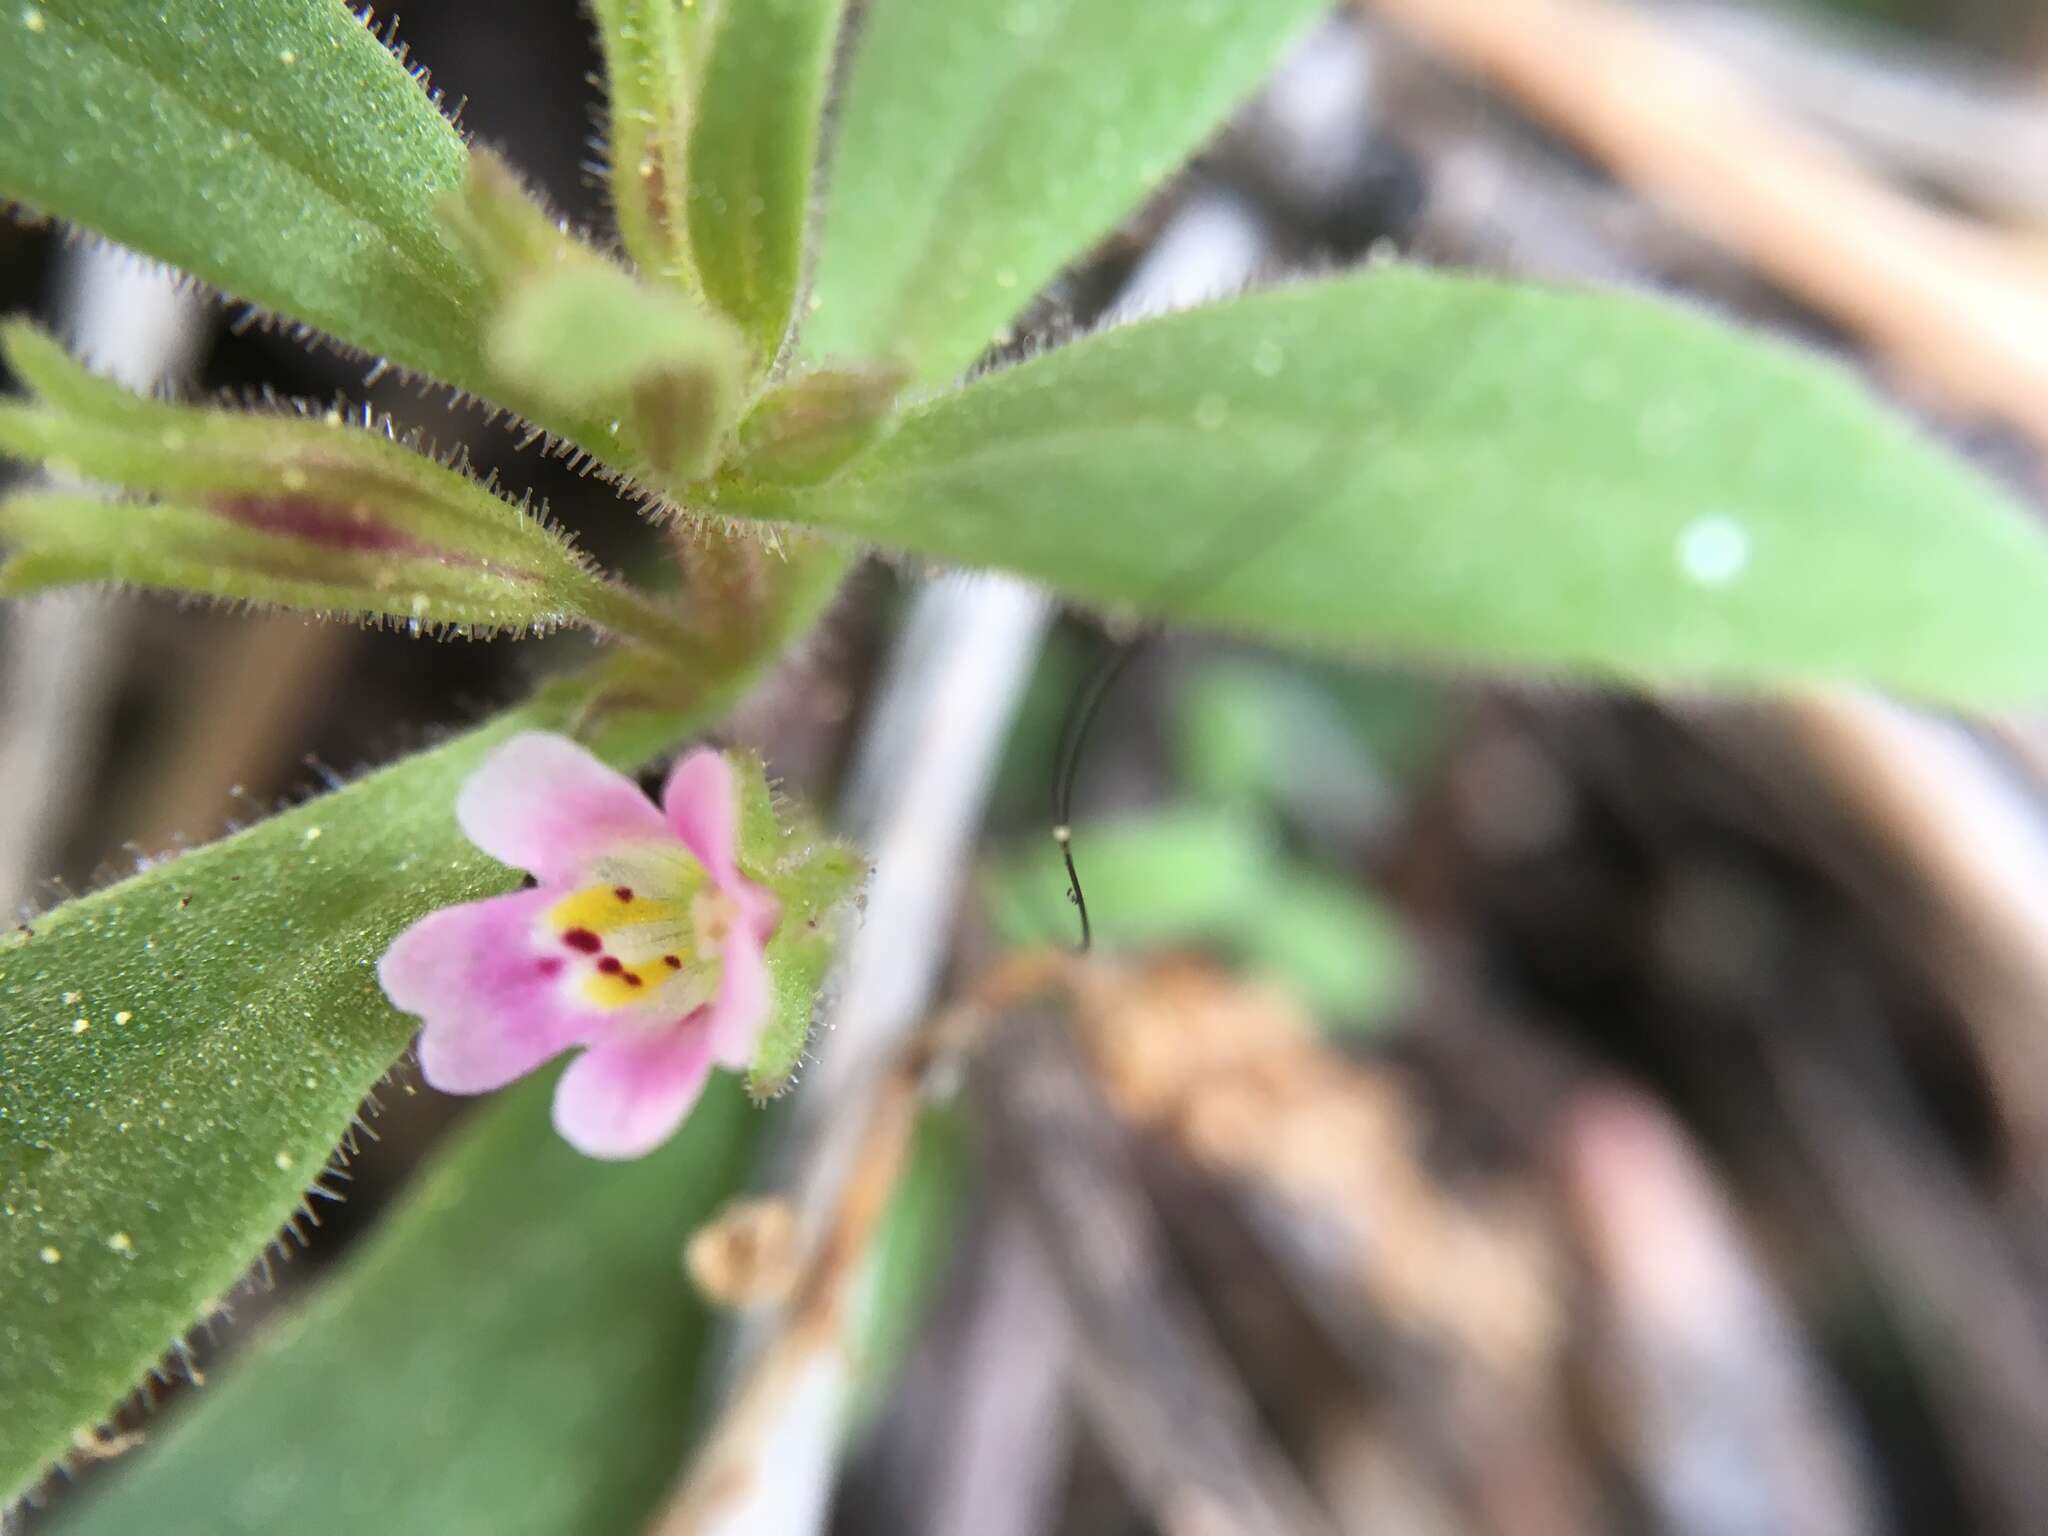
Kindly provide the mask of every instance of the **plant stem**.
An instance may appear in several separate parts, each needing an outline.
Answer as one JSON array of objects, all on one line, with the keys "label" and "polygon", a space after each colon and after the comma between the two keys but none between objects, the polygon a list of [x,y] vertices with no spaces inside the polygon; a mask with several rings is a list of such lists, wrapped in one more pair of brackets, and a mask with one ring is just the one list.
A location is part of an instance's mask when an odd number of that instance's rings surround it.
[{"label": "plant stem", "polygon": [[667,607],[634,588],[594,573],[574,590],[573,602],[576,612],[596,630],[671,662],[700,667],[726,655],[731,648],[697,621]]}]

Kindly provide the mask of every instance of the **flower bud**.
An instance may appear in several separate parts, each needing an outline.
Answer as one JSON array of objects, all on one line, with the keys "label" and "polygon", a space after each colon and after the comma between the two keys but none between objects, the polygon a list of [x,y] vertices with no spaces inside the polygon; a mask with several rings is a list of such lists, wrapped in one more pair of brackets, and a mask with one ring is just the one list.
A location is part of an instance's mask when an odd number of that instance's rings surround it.
[{"label": "flower bud", "polygon": [[772,484],[811,485],[822,483],[887,434],[895,400],[907,378],[901,370],[889,367],[823,369],[798,378],[767,395],[748,415],[739,427],[735,473]]}]

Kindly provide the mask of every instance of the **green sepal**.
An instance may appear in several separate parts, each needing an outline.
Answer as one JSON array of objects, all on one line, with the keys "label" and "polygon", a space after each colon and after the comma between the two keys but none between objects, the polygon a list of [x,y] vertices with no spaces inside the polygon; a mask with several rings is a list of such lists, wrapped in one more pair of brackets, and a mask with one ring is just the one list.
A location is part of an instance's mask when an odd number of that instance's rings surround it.
[{"label": "green sepal", "polygon": [[547,602],[541,585],[525,573],[501,574],[392,550],[362,554],[238,525],[208,509],[174,504],[117,502],[78,494],[32,493],[0,501],[0,534],[17,549],[0,568],[0,597],[17,597],[72,585],[110,583],[334,615],[387,619],[466,631],[548,631],[563,625],[571,615]]},{"label": "green sepal", "polygon": [[605,63],[611,193],[622,245],[643,274],[698,298],[703,292],[691,251],[687,216],[689,133],[710,5],[673,0],[591,0]]},{"label": "green sepal", "polygon": [[744,876],[771,892],[781,905],[777,928],[766,949],[773,991],[773,1008],[747,1076],[747,1088],[757,1098],[772,1097],[788,1086],[809,1039],[819,993],[841,934],[848,906],[869,872],[863,856],[850,844],[822,835],[813,818],[791,802],[778,800],[769,786],[761,759],[749,752],[728,752],[739,797],[739,865]]},{"label": "green sepal", "polygon": [[465,179],[459,189],[443,196],[436,210],[442,222],[488,291],[499,304],[529,281],[578,267],[600,265],[603,257],[569,231],[539,200],[526,190],[509,166],[489,150],[476,148],[471,151]]},{"label": "green sepal", "polygon": [[634,457],[628,466],[657,486],[670,487],[699,478],[715,467],[724,439],[742,404],[746,365],[745,343],[729,321],[667,291],[644,284],[611,267],[589,265],[534,280],[514,293],[493,326],[489,349],[492,364],[516,392],[565,413],[611,420]]},{"label": "green sepal", "polygon": [[825,89],[845,0],[594,0],[593,8],[607,67],[611,191],[622,242],[643,275],[730,315],[747,338],[756,375],[774,364],[796,309]]},{"label": "green sepal", "polygon": [[0,579],[0,593],[17,594],[78,582],[111,581],[295,608],[430,624],[522,629],[581,623],[629,636],[658,650],[689,654],[692,640],[674,619],[599,577],[566,539],[528,509],[508,504],[461,473],[334,411],[309,416],[191,408],[137,395],[84,369],[50,338],[24,323],[0,327],[0,348],[39,401],[0,404],[0,452],[47,464],[56,472],[162,501],[104,501],[68,489],[36,489],[0,502],[0,530],[16,548]]}]

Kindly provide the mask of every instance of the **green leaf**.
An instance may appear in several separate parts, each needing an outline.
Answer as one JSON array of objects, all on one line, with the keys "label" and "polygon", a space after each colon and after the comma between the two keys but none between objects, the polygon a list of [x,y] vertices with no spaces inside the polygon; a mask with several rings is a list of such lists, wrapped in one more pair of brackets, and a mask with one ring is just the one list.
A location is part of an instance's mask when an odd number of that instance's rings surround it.
[{"label": "green leaf", "polygon": [[830,360],[895,357],[928,383],[959,373],[996,338],[1035,292],[1131,211],[1211,135],[1327,4],[1321,0],[947,0],[878,0],[869,9],[839,112],[804,352]]},{"label": "green leaf", "polygon": [[711,5],[682,0],[591,0],[605,61],[611,193],[623,245],[643,274],[675,284],[694,297],[703,292],[691,253],[687,209],[691,121]]},{"label": "green leaf", "polygon": [[[1116,946],[1203,944],[1220,948],[1287,983],[1322,1017],[1355,1023],[1375,1019],[1403,999],[1408,982],[1408,950],[1395,918],[1371,894],[1282,854],[1268,817],[1252,808],[1213,809],[1184,806],[1074,828],[1073,846],[1097,940]],[[1022,945],[1071,941],[1074,920],[1067,902],[1064,862],[1045,844],[996,862],[983,883],[995,921],[1007,941]]]},{"label": "green leaf", "polygon": [[695,265],[706,297],[741,324],[763,369],[775,360],[791,323],[798,291],[825,88],[844,0],[727,0],[715,13],[688,147],[688,227]]},{"label": "green leaf", "polygon": [[1376,1023],[1409,999],[1413,985],[1411,950],[1396,915],[1359,886],[1332,878],[1305,864],[1290,860],[1276,869],[1264,896],[1231,939],[1231,946],[1250,966],[1287,981],[1322,1021],[1354,1027]]},{"label": "green leaf", "polygon": [[404,66],[336,0],[94,0],[90,5],[28,0],[0,14],[0,100],[7,102],[8,130],[0,136],[0,194],[97,230],[253,302],[311,323],[355,345],[466,388],[481,385],[475,341],[483,296],[480,280],[442,236],[434,212],[438,200],[463,182],[467,155],[460,138]]},{"label": "green leaf", "polygon": [[1363,826],[1386,812],[1391,793],[1358,731],[1300,662],[1233,658],[1203,664],[1173,702],[1174,762],[1181,781],[1201,798],[1272,806],[1283,811],[1308,814],[1312,826]]},{"label": "green leaf", "polygon": [[[1216,938],[1240,930],[1265,896],[1278,852],[1264,818],[1237,810],[1177,808],[1074,827],[1072,845],[1097,939],[1112,945],[1146,945]],[[1071,938],[1075,922],[1062,861],[1049,839],[994,866],[985,885],[999,929],[1012,944],[1064,942]]]},{"label": "green leaf", "polygon": [[681,1273],[680,1248],[737,1182],[761,1121],[728,1079],[715,1080],[675,1140],[641,1161],[606,1165],[575,1155],[548,1124],[552,1074],[519,1086],[477,1115],[331,1285],[174,1418],[166,1434],[60,1529],[77,1536],[148,1529],[159,1536],[349,1536],[393,1526],[444,1536],[550,1536],[637,1531],[682,1463],[700,1396],[698,1377],[712,1317]]},{"label": "green leaf", "polygon": [[1877,407],[1846,373],[1785,348],[1655,302],[1381,268],[1102,332],[907,412],[892,436],[818,490],[722,486],[718,510],[831,528],[938,559],[1013,569],[1073,596],[1326,651],[1671,685],[1862,682],[1962,704],[2037,701],[2048,691],[2048,538],[1989,484]]},{"label": "green leaf", "polygon": [[517,397],[534,398],[553,411],[580,417],[615,417],[642,470],[653,483],[673,486],[709,472],[741,405],[745,363],[744,344],[730,322],[667,291],[643,284],[616,269],[596,264],[529,281],[514,294],[493,327],[489,349],[493,367]]},{"label": "green leaf", "polygon": [[[0,1504],[14,1496],[141,1379],[170,1343],[219,1301],[316,1182],[361,1101],[410,1039],[415,1022],[391,1009],[378,990],[373,967],[392,937],[423,911],[511,889],[518,876],[468,845],[452,817],[456,788],[494,744],[521,728],[568,728],[592,703],[588,688],[561,684],[531,706],[232,837],[62,906],[0,939],[0,1293],[7,1296],[6,1347],[0,1350]],[[730,684],[708,690],[697,712],[607,714],[595,747],[617,762],[641,761],[733,694]]]}]

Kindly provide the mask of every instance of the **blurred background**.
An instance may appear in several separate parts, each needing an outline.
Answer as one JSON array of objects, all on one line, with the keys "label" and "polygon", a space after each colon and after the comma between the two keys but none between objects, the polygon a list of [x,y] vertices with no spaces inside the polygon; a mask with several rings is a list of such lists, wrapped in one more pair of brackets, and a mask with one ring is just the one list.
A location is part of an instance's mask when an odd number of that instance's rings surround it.
[{"label": "blurred background", "polygon": [[[764,1476],[814,1484],[810,1506],[757,1529],[999,1536],[1216,1533],[2039,1533],[2048,1520],[2048,736],[2032,721],[1954,723],[1864,697],[1665,701],[1330,665],[1064,615],[1009,583],[878,564],[859,575],[820,636],[731,724],[797,792],[843,812],[883,866],[816,1065],[780,1117],[759,1188],[815,1219],[818,1127],[878,1104],[920,1018],[972,992],[989,1018],[936,1084],[911,1166],[926,1227],[915,1280],[855,1369],[859,1429],[841,1456],[794,1429],[755,1448]],[[2047,497],[2048,409],[1980,346],[2005,294],[2048,297],[2048,16],[2020,0],[1839,0],[1836,5],[1385,0],[1334,15],[1217,144],[1034,306],[1017,346],[1288,274],[1398,256],[1543,281],[1645,288],[1831,353],[2035,505]],[[470,644],[89,593],[0,609],[0,909],[26,914],[446,734],[573,657],[576,643]],[[229,313],[59,231],[0,221],[0,311],[35,311],[204,397],[264,392],[371,403],[545,500],[605,561],[652,568],[663,547],[622,505],[471,411]],[[567,0],[415,0],[401,32],[477,137],[499,147],[579,223],[606,228],[588,160],[597,61],[585,20]],[[334,1271],[466,1106],[416,1090],[401,1068],[346,1189],[116,1428],[147,1431]],[[1063,726],[1117,667],[1073,770],[1073,828],[1099,947],[1087,963],[1048,962],[1058,1001],[1015,1004],[981,985],[1002,957],[1076,936],[1051,840]],[[54,1532],[132,1464],[118,1432],[23,1519]],[[747,1294],[772,1239],[731,1227],[744,1275],[699,1252],[699,1280]]]}]

